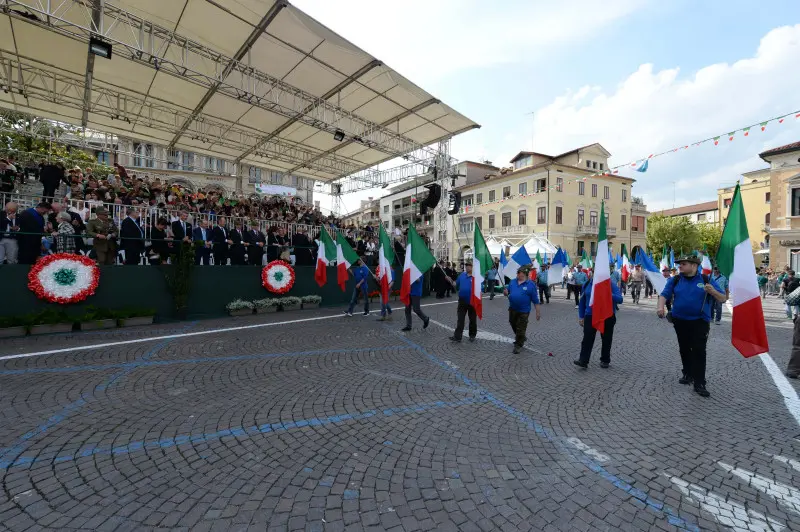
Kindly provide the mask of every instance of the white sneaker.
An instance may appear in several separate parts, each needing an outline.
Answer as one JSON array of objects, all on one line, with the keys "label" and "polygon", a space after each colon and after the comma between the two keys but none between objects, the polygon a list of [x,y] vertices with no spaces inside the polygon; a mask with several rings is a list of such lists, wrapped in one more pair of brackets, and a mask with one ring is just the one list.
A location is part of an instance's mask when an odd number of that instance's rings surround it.
[{"label": "white sneaker", "polygon": [[345,316],[350,317],[354,316],[353,315],[352,312],[347,312],[346,310],[345,315]]}]

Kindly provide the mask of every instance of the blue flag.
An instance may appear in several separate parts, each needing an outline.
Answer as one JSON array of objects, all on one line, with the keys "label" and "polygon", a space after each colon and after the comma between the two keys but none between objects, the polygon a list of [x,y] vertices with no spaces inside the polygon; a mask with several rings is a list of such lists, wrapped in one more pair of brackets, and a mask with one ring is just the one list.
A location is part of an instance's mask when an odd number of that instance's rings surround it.
[{"label": "blue flag", "polygon": [[501,281],[505,284],[504,279],[505,273],[505,269],[508,263],[508,261],[505,255],[504,251],[505,250],[501,248],[500,260],[499,261],[498,276]]},{"label": "blue flag", "polygon": [[509,278],[515,278],[518,269],[523,266],[532,264],[532,261],[527,251],[524,246],[521,246],[511,257],[508,261],[506,270],[504,275]]}]

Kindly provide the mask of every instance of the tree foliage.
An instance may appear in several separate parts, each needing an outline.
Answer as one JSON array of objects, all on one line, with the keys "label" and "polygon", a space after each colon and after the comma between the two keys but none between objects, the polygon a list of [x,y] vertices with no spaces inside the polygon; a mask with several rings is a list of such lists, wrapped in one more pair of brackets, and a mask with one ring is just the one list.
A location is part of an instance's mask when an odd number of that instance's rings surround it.
[{"label": "tree foliage", "polygon": [[719,247],[722,235],[722,228],[719,224],[707,222],[696,225],[700,235],[700,242],[699,249],[701,250],[705,248],[710,257],[716,257],[717,252]]},{"label": "tree foliage", "polygon": [[[647,248],[658,256],[664,246],[672,248],[677,255],[681,253],[689,253],[696,249],[702,248],[699,228],[686,217],[669,217],[661,215],[654,215],[648,218],[646,242]],[[717,240],[717,247],[720,241]]]},{"label": "tree foliage", "polygon": [[113,168],[99,163],[95,157],[79,148],[51,141],[50,136],[58,137],[64,134],[70,134],[77,137],[83,134],[83,129],[68,124],[60,123],[18,112],[3,109],[0,113],[0,126],[3,130],[0,134],[0,155],[5,156],[13,155],[20,162],[27,162],[31,161],[37,164],[43,160],[62,162],[67,169],[77,166],[82,168],[91,167],[96,175],[104,175],[113,172]]}]

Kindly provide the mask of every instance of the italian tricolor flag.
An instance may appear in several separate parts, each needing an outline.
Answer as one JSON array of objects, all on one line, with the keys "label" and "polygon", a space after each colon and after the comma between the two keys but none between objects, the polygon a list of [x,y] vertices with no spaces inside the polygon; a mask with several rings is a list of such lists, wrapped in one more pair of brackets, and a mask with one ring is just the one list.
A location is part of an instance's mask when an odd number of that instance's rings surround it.
[{"label": "italian tricolor flag", "polygon": [[401,301],[407,306],[411,305],[410,296],[411,285],[423,276],[423,274],[435,264],[435,259],[421,238],[416,231],[414,226],[409,225],[408,232],[408,240],[405,252],[405,257],[403,275],[401,287]]},{"label": "italian tricolor flag", "polygon": [[590,302],[590,306],[592,310],[592,326],[603,335],[605,320],[613,316],[613,306],[609,262],[607,258],[609,251],[604,210],[604,203],[601,203],[600,223],[598,234],[598,243]]},{"label": "italian tricolor flag", "polygon": [[707,252],[707,248],[704,246],[703,252],[699,254],[701,259],[701,269],[702,269],[701,273],[705,275],[710,275],[712,272],[712,266]]},{"label": "italian tricolor flag", "polygon": [[621,271],[621,275],[622,281],[627,283],[629,277],[631,272],[631,265],[627,251],[624,242],[621,247],[622,264]]},{"label": "italian tricolor flag", "polygon": [[360,259],[357,254],[352,248],[341,233],[337,232],[336,239],[337,280],[342,291],[345,291],[348,278],[348,269]]},{"label": "italian tricolor flag", "polygon": [[395,257],[391,240],[385,230],[383,224],[380,224],[380,231],[379,235],[380,243],[378,254],[379,259],[378,263],[377,276],[380,285],[382,301],[384,305],[388,303],[391,287],[393,283],[393,273],[392,266]]},{"label": "italian tricolor flag", "polygon": [[315,279],[320,287],[327,283],[327,268],[330,262],[336,260],[337,253],[335,244],[323,227],[320,231],[320,243],[317,255],[317,261],[315,273]]},{"label": "italian tricolor flag", "polygon": [[486,274],[493,267],[493,260],[481,232],[479,227],[476,224],[474,234],[473,252],[472,291],[470,304],[474,308],[479,319],[482,319],[482,309],[481,288]]},{"label": "italian tricolor flag", "polygon": [[752,245],[750,240],[740,193],[740,187],[737,183],[733,196],[728,217],[722,236],[717,256],[717,263],[721,273],[729,279],[730,296],[733,302],[732,344],[745,358],[768,352],[768,343],[762,306],[753,257]]}]

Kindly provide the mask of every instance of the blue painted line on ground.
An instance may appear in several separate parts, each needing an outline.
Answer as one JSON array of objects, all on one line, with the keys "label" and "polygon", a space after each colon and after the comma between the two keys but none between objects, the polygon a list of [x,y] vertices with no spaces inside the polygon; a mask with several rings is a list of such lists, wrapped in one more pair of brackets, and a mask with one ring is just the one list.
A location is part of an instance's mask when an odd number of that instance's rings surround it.
[{"label": "blue painted line on ground", "polygon": [[[208,357],[188,359],[158,360],[139,361],[111,364],[76,366],[56,368],[32,368],[12,370],[0,370],[0,376],[7,376],[46,373],[65,373],[87,371],[100,371],[110,369],[128,368],[133,369],[141,367],[168,366],[182,364],[192,364],[265,359],[287,357],[326,354],[358,353],[368,351],[384,351],[394,349],[409,349],[408,345],[395,345],[391,346],[368,348],[315,350],[280,353],[273,353],[250,355],[239,355],[219,357]],[[163,345],[159,344],[157,348]]]},{"label": "blue painted line on ground", "polygon": [[282,432],[298,428],[324,426],[350,421],[357,421],[373,418],[382,418],[413,413],[424,412],[437,409],[487,403],[486,398],[470,397],[451,402],[439,401],[408,406],[366,411],[357,413],[350,413],[318,418],[272,423],[226,429],[212,433],[195,435],[181,435],[170,438],[151,441],[140,440],[116,447],[106,446],[89,446],[77,452],[65,455],[48,457],[44,456],[23,456],[9,460],[0,460],[0,470],[21,466],[37,462],[46,461],[54,464],[74,461],[78,459],[98,455],[120,455],[145,450],[167,449],[176,446],[216,440],[226,437],[248,437],[256,435]]},{"label": "blue painted line on ground", "polygon": [[606,470],[603,466],[587,457],[572,450],[567,443],[549,431],[534,419],[521,411],[503,401],[479,386],[477,383],[445,363],[418,344],[404,336],[398,335],[403,341],[412,347],[434,364],[446,370],[456,376],[466,384],[479,390],[487,401],[499,408],[548,441],[554,444],[559,451],[578,460],[603,478],[651,508],[665,516],[670,524],[684,530],[695,532],[700,532],[700,527],[680,517],[676,511],[663,503],[657,500]]},{"label": "blue painted line on ground", "polygon": [[[66,419],[88,403],[92,399],[85,394],[81,394],[81,398],[64,407],[57,413],[49,418],[46,422],[35,429],[19,437],[14,444],[0,455],[0,464],[13,462],[15,457],[24,452],[28,441],[54,427]],[[104,390],[116,380],[122,377],[135,368],[127,369],[114,375],[96,387],[94,391],[100,391]],[[158,344],[149,350],[143,357],[149,360],[159,349],[174,339],[169,339]],[[185,331],[194,326],[197,322],[193,322],[182,329]]]}]

